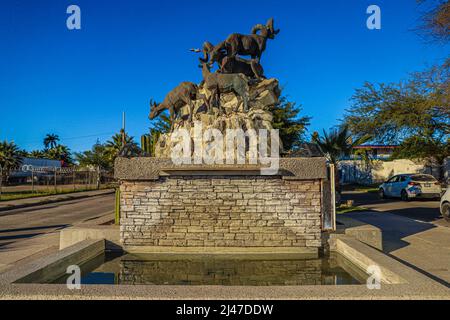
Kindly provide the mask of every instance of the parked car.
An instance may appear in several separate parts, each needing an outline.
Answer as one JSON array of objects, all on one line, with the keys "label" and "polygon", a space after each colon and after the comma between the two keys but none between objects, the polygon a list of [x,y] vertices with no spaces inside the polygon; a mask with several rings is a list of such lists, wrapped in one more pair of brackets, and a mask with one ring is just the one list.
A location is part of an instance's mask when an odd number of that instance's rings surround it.
[{"label": "parked car", "polygon": [[447,188],[446,192],[444,194],[441,199],[441,204],[440,206],[441,210],[440,210],[442,215],[445,219],[446,220],[450,222],[450,188]]},{"label": "parked car", "polygon": [[391,197],[396,198],[400,198],[404,201],[407,201],[416,198],[441,199],[442,188],[438,180],[431,175],[423,174],[400,174],[391,178],[379,186],[379,194],[382,199]]}]

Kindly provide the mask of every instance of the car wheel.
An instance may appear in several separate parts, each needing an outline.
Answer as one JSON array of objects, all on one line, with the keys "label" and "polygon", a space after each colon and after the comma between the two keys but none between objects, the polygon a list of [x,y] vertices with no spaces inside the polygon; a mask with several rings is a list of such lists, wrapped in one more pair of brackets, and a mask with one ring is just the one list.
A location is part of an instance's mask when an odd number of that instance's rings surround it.
[{"label": "car wheel", "polygon": [[401,193],[401,200],[404,201],[409,201],[410,199],[407,192],[405,191],[407,190],[402,190]]},{"label": "car wheel", "polygon": [[450,222],[450,203],[447,202],[442,205],[442,215],[447,222]]},{"label": "car wheel", "polygon": [[379,195],[380,199],[386,199],[386,195],[385,194],[384,189],[380,188],[382,189],[379,189]]}]

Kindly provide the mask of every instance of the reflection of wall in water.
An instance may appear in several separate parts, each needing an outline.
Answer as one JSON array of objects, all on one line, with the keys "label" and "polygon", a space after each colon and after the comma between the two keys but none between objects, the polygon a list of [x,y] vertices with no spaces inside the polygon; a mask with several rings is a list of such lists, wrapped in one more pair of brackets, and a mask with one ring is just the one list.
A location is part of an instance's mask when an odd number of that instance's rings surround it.
[{"label": "reflection of wall in water", "polygon": [[[322,284],[322,260],[319,259],[315,260],[269,261],[233,261],[229,260],[167,261],[121,261],[121,268],[118,279],[120,284],[182,284],[199,285],[203,284],[232,285],[318,285]],[[328,282],[334,280],[328,279]]]}]

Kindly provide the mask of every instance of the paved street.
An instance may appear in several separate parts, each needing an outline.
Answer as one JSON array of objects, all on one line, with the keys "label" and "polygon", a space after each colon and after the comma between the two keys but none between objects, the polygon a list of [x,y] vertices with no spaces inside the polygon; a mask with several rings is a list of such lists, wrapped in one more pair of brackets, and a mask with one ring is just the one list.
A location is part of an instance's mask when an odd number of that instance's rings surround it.
[{"label": "paved street", "polygon": [[345,201],[350,199],[355,201],[355,206],[361,206],[368,209],[380,212],[388,212],[397,215],[403,216],[418,221],[431,223],[440,226],[450,227],[450,223],[445,221],[440,214],[439,209],[439,201],[427,200],[416,200],[408,202],[401,201],[398,199],[387,199],[381,200],[376,193],[372,193],[351,191],[343,192],[342,200]]},{"label": "paved street", "polygon": [[403,202],[395,199],[379,200],[376,194],[356,192],[346,192],[343,196],[343,200],[355,199],[355,205],[364,207],[374,211],[348,213],[347,216],[377,227],[382,230],[383,252],[443,284],[450,287],[450,224],[441,217],[439,211],[439,201],[419,201]]},{"label": "paved street", "polygon": [[59,231],[64,228],[109,214],[113,215],[114,207],[114,193],[100,196],[37,206],[26,208],[0,212],[0,270],[8,265],[24,257],[35,253],[38,251],[58,246],[59,242]]}]

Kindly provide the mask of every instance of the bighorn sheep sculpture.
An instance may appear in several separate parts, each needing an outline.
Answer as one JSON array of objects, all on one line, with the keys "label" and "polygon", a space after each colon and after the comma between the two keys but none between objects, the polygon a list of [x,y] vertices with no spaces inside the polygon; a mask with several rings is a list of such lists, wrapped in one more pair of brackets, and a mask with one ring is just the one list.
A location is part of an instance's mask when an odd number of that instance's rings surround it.
[{"label": "bighorn sheep sculpture", "polygon": [[251,64],[254,74],[258,74],[256,67],[260,62],[261,57],[266,48],[267,40],[270,39],[274,39],[275,37],[281,30],[274,30],[274,21],[272,17],[268,21],[266,25],[258,24],[254,26],[250,35],[244,35],[236,33],[231,35],[224,41],[224,45],[227,49],[227,53],[229,57],[234,58],[238,55],[245,56],[251,56],[252,60]]},{"label": "bighorn sheep sculpture", "polygon": [[173,127],[175,119],[182,107],[188,104],[189,108],[189,121],[192,122],[193,112],[194,106],[192,101],[196,99],[197,97],[198,88],[197,85],[191,82],[183,82],[167,94],[163,102],[158,105],[155,102],[151,107],[151,111],[149,116],[150,120],[152,120],[161,114],[165,110],[169,110],[170,114],[171,124],[171,130]]},{"label": "bighorn sheep sculpture", "polygon": [[234,58],[227,55],[227,51],[225,42],[221,43],[214,47],[210,42],[205,42],[203,46],[203,58],[199,58],[202,63],[208,63],[211,68],[216,61],[219,66],[219,72],[228,74],[233,73],[241,73],[247,76],[252,78],[256,77],[258,79],[264,78],[264,71],[262,67],[259,63],[256,63],[254,68],[252,68],[252,61],[247,60],[236,56]]},{"label": "bighorn sheep sculpture", "polygon": [[[215,46],[209,42],[205,42],[202,50],[198,49],[191,49],[191,51],[198,52],[203,52],[203,57],[199,59],[203,63],[208,63],[211,68],[216,61],[222,73],[242,73],[251,77],[262,78],[263,74],[260,62],[262,54],[265,51],[268,38],[273,40],[280,31],[279,29],[274,29],[274,19],[272,18],[267,21],[266,25],[258,24],[253,27],[250,35],[245,35],[236,33],[232,34],[224,41]],[[251,56],[251,61],[245,60],[237,56]],[[224,63],[226,56],[229,59]]]},{"label": "bighorn sheep sculpture", "polygon": [[203,62],[202,69],[202,73],[204,81],[204,87],[211,91],[213,96],[214,94],[217,98],[216,101],[219,101],[221,93],[225,93],[234,92],[237,96],[241,98],[243,103],[244,108],[244,112],[248,112],[248,94],[249,90],[247,78],[241,74],[232,74],[212,73],[208,64]]}]

